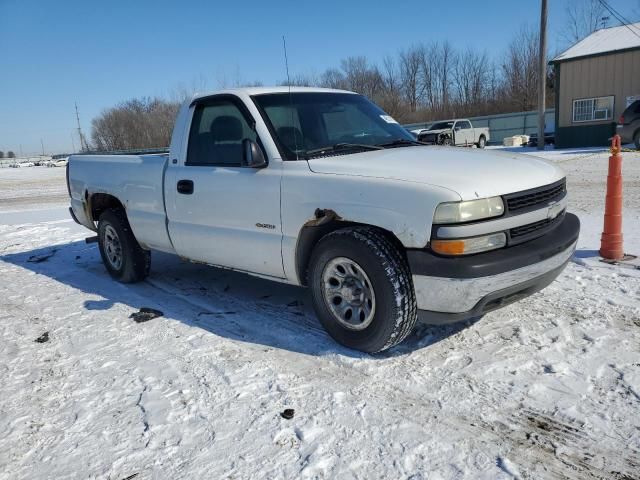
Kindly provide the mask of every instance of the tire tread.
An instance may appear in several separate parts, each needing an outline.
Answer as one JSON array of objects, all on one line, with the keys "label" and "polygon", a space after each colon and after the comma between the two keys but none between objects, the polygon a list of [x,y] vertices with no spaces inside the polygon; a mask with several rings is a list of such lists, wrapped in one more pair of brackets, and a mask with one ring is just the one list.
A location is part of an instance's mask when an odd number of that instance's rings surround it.
[{"label": "tire tread", "polygon": [[316,248],[321,247],[322,243],[346,237],[353,238],[368,246],[381,263],[386,275],[390,282],[395,287],[393,292],[397,302],[398,316],[395,320],[395,325],[386,343],[382,347],[370,353],[375,353],[383,351],[399,344],[409,335],[415,326],[417,319],[417,304],[411,275],[406,261],[397,247],[376,228],[365,226],[356,226],[340,229],[332,232],[323,237]]},{"label": "tire tread", "polygon": [[117,230],[121,230],[124,235],[120,240],[126,257],[124,269],[121,273],[113,272],[105,262],[107,269],[112,276],[119,281],[125,283],[135,283],[143,280],[148,276],[150,269],[151,257],[149,251],[142,248],[137,241],[130,227],[125,211],[121,209],[107,209],[100,217],[99,222],[107,222],[112,223]]}]

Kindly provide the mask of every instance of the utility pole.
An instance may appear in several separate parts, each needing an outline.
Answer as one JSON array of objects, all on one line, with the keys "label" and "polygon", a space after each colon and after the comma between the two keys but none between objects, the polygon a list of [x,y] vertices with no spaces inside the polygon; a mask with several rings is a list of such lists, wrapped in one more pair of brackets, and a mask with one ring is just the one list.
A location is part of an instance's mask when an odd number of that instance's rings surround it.
[{"label": "utility pole", "polygon": [[73,134],[73,130],[70,135],[72,144],[72,153],[76,153],[76,149]]},{"label": "utility pole", "polygon": [[539,81],[538,104],[539,111],[538,116],[538,135],[537,150],[544,150],[545,143],[544,140],[545,118],[545,101],[546,79],[546,48],[547,14],[547,0],[541,0],[541,9],[540,26],[539,39],[540,43],[539,48]]},{"label": "utility pole", "polygon": [[75,104],[75,110],[77,122],[77,127],[78,133],[80,140],[80,145],[81,151],[85,151],[88,150],[81,128],[79,119],[79,115],[78,111],[77,102]]},{"label": "utility pole", "polygon": [[45,156],[44,147],[43,141],[41,137],[42,156]]}]

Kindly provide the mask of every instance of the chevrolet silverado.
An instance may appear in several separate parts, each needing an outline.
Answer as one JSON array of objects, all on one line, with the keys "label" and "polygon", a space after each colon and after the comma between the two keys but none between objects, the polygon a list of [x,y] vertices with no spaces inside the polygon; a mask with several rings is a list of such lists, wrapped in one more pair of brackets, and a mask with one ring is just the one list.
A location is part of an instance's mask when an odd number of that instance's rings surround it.
[{"label": "chevrolet silverado", "polygon": [[72,155],[66,169],[72,218],[97,234],[100,254],[108,273],[119,282],[141,282],[149,272],[152,251],[168,252],[195,261],[309,288],[318,319],[333,338],[344,345],[367,352],[380,352],[405,340],[419,318],[434,325],[475,318],[542,289],[559,275],[574,253],[580,226],[576,216],[566,212],[567,196],[565,176],[559,168],[540,159],[509,153],[424,146],[376,105],[357,93],[329,89],[276,87],[235,89],[195,96],[183,104],[177,116],[168,154],[128,155]]}]

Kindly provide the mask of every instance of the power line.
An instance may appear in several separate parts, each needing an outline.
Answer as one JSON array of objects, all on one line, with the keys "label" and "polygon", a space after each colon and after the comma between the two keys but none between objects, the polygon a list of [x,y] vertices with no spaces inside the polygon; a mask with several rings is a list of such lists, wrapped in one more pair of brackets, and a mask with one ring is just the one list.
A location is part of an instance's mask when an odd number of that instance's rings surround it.
[{"label": "power line", "polygon": [[637,28],[632,24],[635,22],[633,22],[628,19],[612,6],[608,4],[607,0],[603,0],[605,4],[607,4],[608,8],[616,15],[616,18],[621,19],[623,24],[633,28]]},{"label": "power line", "polygon": [[640,39],[640,34],[633,29],[630,21],[620,14],[604,0],[598,0],[601,5],[607,10],[624,26],[636,36]]}]

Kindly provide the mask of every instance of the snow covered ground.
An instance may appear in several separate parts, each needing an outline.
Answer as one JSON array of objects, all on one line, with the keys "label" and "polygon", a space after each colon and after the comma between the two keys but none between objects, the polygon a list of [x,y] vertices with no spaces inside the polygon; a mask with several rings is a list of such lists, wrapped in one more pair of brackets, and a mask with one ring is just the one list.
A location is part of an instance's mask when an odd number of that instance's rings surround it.
[{"label": "snow covered ground", "polygon": [[68,204],[68,195],[65,180],[65,168],[26,167],[24,168],[6,168],[0,169],[0,213],[13,210],[36,209],[44,209],[53,205],[63,205]]},{"label": "snow covered ground", "polygon": [[[544,291],[468,325],[444,327],[419,326],[404,344],[379,356],[364,355],[338,346],[320,328],[305,290],[264,281],[154,253],[151,277],[141,284],[126,286],[112,282],[101,265],[96,245],[83,243],[89,233],[67,218],[63,169],[0,169],[0,479],[32,478],[317,478],[508,479],[513,478],[640,479],[640,269],[602,264],[597,258],[608,153],[594,150],[548,151],[542,154],[567,170],[572,207],[584,224],[577,254],[560,278]],[[640,254],[640,154],[625,153],[625,242],[627,252]],[[129,316],[143,306],[162,310],[164,316],[139,324]],[[295,410],[290,420],[279,415],[288,407]]]}]

